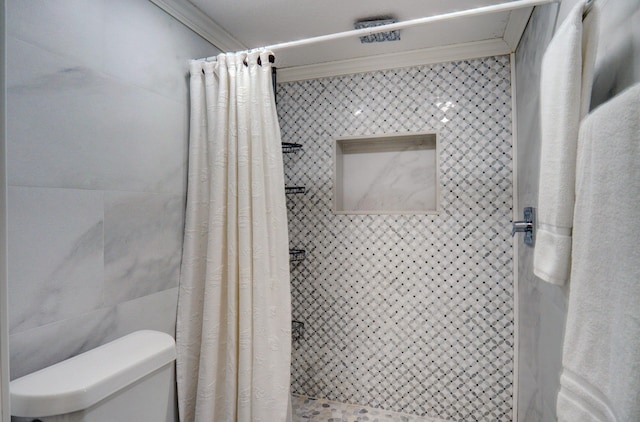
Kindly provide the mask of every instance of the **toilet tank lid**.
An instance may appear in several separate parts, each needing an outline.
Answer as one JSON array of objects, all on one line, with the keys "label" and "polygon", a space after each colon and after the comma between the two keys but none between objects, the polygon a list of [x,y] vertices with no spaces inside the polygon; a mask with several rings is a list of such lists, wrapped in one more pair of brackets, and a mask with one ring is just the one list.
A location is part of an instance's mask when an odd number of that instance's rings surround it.
[{"label": "toilet tank lid", "polygon": [[170,335],[157,331],[144,330],[135,332],[56,364],[10,382],[11,406],[11,415],[25,417],[38,417],[64,414],[88,408],[105,398],[175,360],[175,341]]}]

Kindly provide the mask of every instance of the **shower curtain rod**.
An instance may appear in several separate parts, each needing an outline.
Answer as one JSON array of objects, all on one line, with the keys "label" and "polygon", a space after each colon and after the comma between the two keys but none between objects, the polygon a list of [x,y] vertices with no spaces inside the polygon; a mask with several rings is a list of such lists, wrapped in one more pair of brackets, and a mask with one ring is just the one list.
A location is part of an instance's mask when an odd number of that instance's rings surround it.
[{"label": "shower curtain rod", "polygon": [[[280,43],[255,49],[253,50],[267,50],[276,52],[287,48],[298,47],[323,42],[336,40],[344,38],[366,36],[382,32],[392,31],[429,23],[448,20],[458,18],[476,16],[513,10],[521,8],[530,7],[551,3],[559,3],[561,0],[517,0],[498,4],[436,15],[373,27],[352,30],[287,42]],[[215,60],[216,56],[205,58],[205,60]]]}]

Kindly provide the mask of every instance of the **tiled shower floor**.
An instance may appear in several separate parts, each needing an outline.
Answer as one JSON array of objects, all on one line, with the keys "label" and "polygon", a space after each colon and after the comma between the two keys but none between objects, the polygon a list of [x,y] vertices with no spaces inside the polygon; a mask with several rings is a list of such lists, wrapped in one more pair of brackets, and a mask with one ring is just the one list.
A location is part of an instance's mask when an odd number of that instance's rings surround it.
[{"label": "tiled shower floor", "polygon": [[293,418],[293,422],[384,422],[438,422],[434,419],[414,416],[391,412],[363,406],[340,403],[321,399],[315,399],[296,395],[292,396]]}]

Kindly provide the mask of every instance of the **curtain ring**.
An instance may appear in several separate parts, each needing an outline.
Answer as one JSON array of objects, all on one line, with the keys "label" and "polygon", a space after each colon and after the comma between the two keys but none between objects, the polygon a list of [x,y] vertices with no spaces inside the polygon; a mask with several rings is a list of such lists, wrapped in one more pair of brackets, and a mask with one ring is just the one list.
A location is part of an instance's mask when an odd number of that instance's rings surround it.
[{"label": "curtain ring", "polygon": [[[272,54],[270,54],[268,58],[270,64],[271,62],[271,64],[275,63],[275,56]],[[261,58],[259,56],[256,63],[261,66],[262,64]],[[243,62],[244,66],[248,66],[248,64],[247,59],[244,59]]]}]

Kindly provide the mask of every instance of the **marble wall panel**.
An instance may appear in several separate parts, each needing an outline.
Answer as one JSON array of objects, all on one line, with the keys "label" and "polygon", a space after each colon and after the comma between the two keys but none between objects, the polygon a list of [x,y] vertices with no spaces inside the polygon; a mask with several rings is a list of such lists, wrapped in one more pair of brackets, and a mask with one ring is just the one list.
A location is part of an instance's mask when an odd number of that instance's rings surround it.
[{"label": "marble wall panel", "polygon": [[105,217],[104,221],[105,233],[104,245],[105,299],[106,304],[115,304],[177,286],[181,260],[184,217],[184,197],[179,195],[163,194],[109,192],[105,194]]},{"label": "marble wall panel", "polygon": [[173,288],[123,303],[115,306],[104,307],[97,310],[10,335],[11,353],[11,375],[13,379],[20,377],[101,345],[134,331],[145,329],[159,330],[175,336],[175,324],[177,288]]},{"label": "marble wall panel", "polygon": [[185,104],[188,104],[187,64],[189,60],[213,55],[219,52],[212,48],[211,44],[189,31],[181,24],[157,7],[153,8],[143,2],[126,0],[107,0],[110,6],[105,11],[105,33],[110,35],[104,46],[103,71],[119,79],[162,95]]},{"label": "marble wall panel", "polygon": [[411,212],[419,214],[423,212],[436,210],[437,179],[436,172],[436,148],[428,150],[413,150],[403,151],[352,153],[343,155],[342,181],[336,181],[343,184],[343,208],[348,211],[401,212]]},{"label": "marble wall panel", "polygon": [[[559,387],[559,366],[561,362],[562,339],[566,310],[564,290],[556,286],[548,285],[533,275],[533,249],[525,245],[521,237],[517,243],[518,258],[519,333],[517,421],[555,421],[555,395]],[[537,206],[540,150],[540,79],[542,58],[547,45],[552,38],[558,6],[554,4],[536,7],[516,52],[516,90],[518,173],[518,203],[521,209],[527,206]],[[542,361],[542,345],[548,349],[545,354],[546,360]],[[552,328],[558,335],[552,336],[544,330]]]},{"label": "marble wall panel", "polygon": [[[85,66],[18,40],[10,40],[9,73],[7,100],[10,105],[7,113],[9,183],[13,185],[132,191],[169,192],[184,193],[185,183],[187,122],[184,105],[146,90],[133,88],[103,73],[98,69]],[[24,68],[31,69],[29,79],[19,71]]]},{"label": "marble wall panel", "polygon": [[[6,30],[9,38],[16,38],[31,43],[51,52],[72,58],[86,66],[100,67],[103,55],[102,51],[107,35],[104,30],[104,17],[106,2],[102,0],[88,2],[81,0],[62,0],[53,2],[44,0],[6,0],[7,25]],[[10,72],[12,67],[9,62],[8,67]]]},{"label": "marble wall panel", "polygon": [[219,51],[147,0],[109,0],[81,1],[11,0],[7,2],[7,50],[8,178],[10,187],[9,250],[13,269],[9,276],[11,324],[11,371],[14,378],[64,359],[135,330],[149,328],[174,333],[178,274],[181,256],[188,136],[188,59],[214,55]]},{"label": "marble wall panel", "polygon": [[[533,251],[520,240],[518,245],[519,309],[519,360],[518,421],[556,421],[555,410],[561,368],[563,335],[567,309],[568,287],[562,288],[545,283],[533,275],[532,268]],[[540,72],[542,56],[555,30],[579,0],[568,0],[562,2],[559,8],[555,5],[536,7],[516,53],[517,113],[518,139],[518,200],[520,207],[537,205],[540,147],[539,95]],[[592,109],[605,102],[633,84],[640,81],[640,1],[594,0],[600,17],[595,75],[591,103]]]},{"label": "marble wall panel", "polygon": [[10,187],[8,192],[9,246],[8,252],[9,262],[10,328],[11,332],[21,331],[96,309],[102,305],[102,292],[104,275],[103,254],[103,196],[101,192],[64,189]]},{"label": "marble wall panel", "polygon": [[185,81],[188,60],[212,55],[218,52],[206,41],[193,33],[155,6],[144,1],[112,0],[94,0],[90,2],[74,0],[60,0],[53,2],[42,0],[7,1],[9,15],[7,32],[11,36],[73,60],[82,66],[91,67],[130,84],[158,93],[174,100],[186,103],[188,91]]}]

